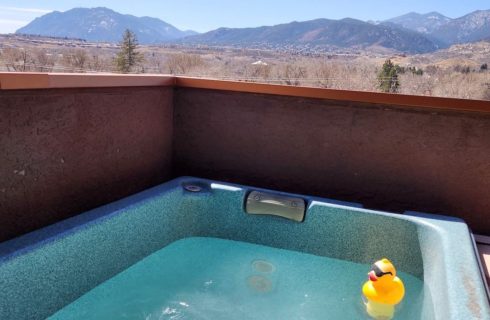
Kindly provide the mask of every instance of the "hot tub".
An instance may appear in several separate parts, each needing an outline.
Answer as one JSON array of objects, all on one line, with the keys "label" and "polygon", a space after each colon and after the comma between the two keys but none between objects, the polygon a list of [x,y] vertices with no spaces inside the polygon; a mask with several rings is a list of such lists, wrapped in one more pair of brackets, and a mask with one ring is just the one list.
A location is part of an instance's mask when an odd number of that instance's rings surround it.
[{"label": "hot tub", "polygon": [[[406,294],[402,303],[396,307],[395,319],[490,319],[490,311],[487,294],[469,230],[463,221],[448,217],[411,212],[399,215],[363,209],[361,205],[305,196],[299,196],[189,177],[183,177],[4,243],[0,245],[0,319],[198,319],[368,319],[362,298],[361,289],[372,262],[385,257],[392,261],[405,284]],[[251,192],[304,201],[305,207],[304,218],[293,220],[266,214],[249,214],[247,205]]]}]

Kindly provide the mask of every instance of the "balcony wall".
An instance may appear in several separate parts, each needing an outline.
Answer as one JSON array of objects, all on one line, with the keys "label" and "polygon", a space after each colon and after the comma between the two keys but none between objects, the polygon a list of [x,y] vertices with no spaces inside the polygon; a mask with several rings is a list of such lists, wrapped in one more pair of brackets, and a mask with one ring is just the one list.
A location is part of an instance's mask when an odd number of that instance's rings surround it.
[{"label": "balcony wall", "polygon": [[190,175],[362,203],[369,208],[400,212],[414,210],[457,216],[466,220],[476,233],[490,234],[490,102],[365,93],[152,76],[108,76],[0,74],[0,242],[142,190],[181,175]]},{"label": "balcony wall", "polygon": [[[175,95],[174,176],[190,175],[268,188],[362,203],[369,208],[400,212],[412,210],[457,216],[466,220],[476,233],[490,234],[490,113],[473,112],[382,104],[221,91],[190,88],[176,88]],[[448,99],[448,107],[455,102]]]},{"label": "balcony wall", "polygon": [[169,179],[171,175],[172,137],[172,99],[173,91],[171,87],[132,87],[124,88],[58,89],[36,90],[0,90],[0,241],[34,230],[84,211],[140,191]]}]

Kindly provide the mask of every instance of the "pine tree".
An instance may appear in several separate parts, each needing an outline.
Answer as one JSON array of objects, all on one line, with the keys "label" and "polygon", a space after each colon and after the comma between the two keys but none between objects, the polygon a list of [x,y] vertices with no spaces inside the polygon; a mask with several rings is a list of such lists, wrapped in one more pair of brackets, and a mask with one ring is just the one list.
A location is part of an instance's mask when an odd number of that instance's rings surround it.
[{"label": "pine tree", "polygon": [[117,55],[116,62],[116,66],[118,71],[124,73],[128,73],[133,71],[135,66],[142,62],[143,60],[141,53],[136,50],[138,45],[137,37],[133,32],[128,29],[126,29],[123,35],[123,38],[120,44],[120,50]]},{"label": "pine tree", "polygon": [[394,93],[397,92],[400,85],[398,78],[398,74],[399,66],[395,65],[388,58],[383,65],[382,70],[379,72],[378,76],[379,88],[384,92]]}]

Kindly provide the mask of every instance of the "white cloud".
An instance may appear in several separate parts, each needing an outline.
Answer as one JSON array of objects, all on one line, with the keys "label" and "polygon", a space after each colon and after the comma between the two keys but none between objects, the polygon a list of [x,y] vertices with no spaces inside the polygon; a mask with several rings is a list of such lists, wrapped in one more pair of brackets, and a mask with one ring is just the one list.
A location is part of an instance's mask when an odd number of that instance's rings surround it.
[{"label": "white cloud", "polygon": [[5,19],[0,18],[0,34],[11,33],[15,32],[18,29],[28,24],[29,23],[28,19],[27,21],[23,20]]},{"label": "white cloud", "polygon": [[17,25],[25,25],[29,23],[29,21],[20,20],[6,19],[0,19],[0,24]]},{"label": "white cloud", "polygon": [[30,8],[12,7],[8,7],[0,6],[0,10],[5,11],[15,12],[24,13],[29,13],[42,14],[52,12],[53,10],[44,9],[34,8]]},{"label": "white cloud", "polygon": [[26,25],[30,22],[35,18],[53,11],[51,10],[37,8],[13,7],[5,6],[0,6],[0,33],[13,33],[18,29]]}]

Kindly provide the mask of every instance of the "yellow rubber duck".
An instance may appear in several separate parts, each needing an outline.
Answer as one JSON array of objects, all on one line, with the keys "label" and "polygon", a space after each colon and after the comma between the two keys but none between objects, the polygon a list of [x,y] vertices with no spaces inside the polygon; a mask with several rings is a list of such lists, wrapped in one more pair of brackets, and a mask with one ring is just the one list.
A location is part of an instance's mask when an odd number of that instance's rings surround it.
[{"label": "yellow rubber duck", "polygon": [[388,259],[384,258],[373,264],[371,270],[368,274],[369,279],[363,286],[362,290],[363,294],[367,300],[366,307],[367,312],[372,318],[381,320],[382,319],[388,320],[393,318],[395,309],[395,305],[399,304],[402,300],[405,293],[405,289],[402,280],[396,276],[396,269]]}]

